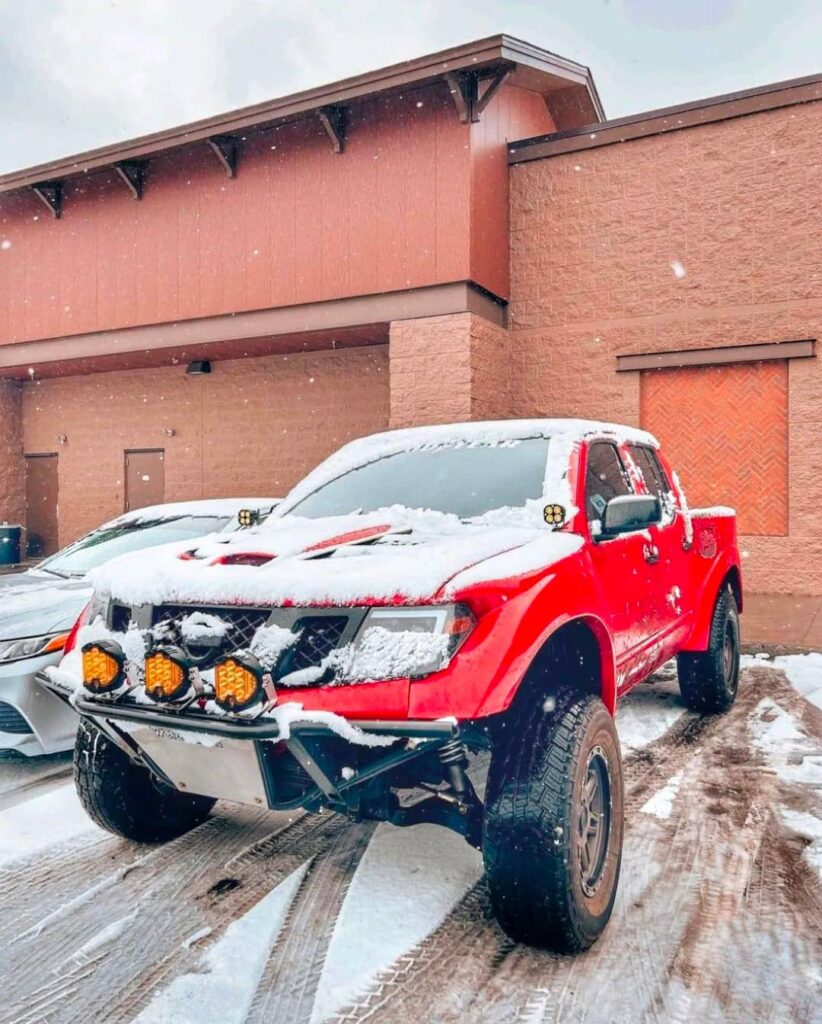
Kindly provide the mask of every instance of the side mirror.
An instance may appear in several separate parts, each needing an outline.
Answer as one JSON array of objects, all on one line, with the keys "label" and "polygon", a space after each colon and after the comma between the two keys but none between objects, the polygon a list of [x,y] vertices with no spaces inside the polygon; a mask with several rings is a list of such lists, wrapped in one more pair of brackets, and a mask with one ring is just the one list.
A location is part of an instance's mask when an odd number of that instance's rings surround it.
[{"label": "side mirror", "polygon": [[660,522],[662,517],[660,500],[656,496],[636,495],[625,495],[613,498],[606,504],[600,538],[606,538],[616,536],[626,532],[643,529],[649,526]]}]

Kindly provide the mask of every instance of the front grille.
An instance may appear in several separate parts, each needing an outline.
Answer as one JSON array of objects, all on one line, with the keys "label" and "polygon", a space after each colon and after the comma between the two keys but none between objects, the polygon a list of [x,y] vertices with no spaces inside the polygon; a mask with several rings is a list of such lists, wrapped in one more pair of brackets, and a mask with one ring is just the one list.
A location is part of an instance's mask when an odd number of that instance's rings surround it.
[{"label": "front grille", "polygon": [[5,702],[0,702],[0,731],[8,733],[22,735],[30,734],[34,731],[19,711],[11,705]]},{"label": "front grille", "polygon": [[213,608],[197,606],[173,605],[163,605],[154,608],[152,622],[154,626],[164,623],[170,623],[177,633],[181,621],[194,612],[202,612],[216,617],[231,625],[226,638],[231,649],[247,648],[258,629],[266,623],[270,616],[270,609],[259,609],[235,607],[225,607]]},{"label": "front grille", "polygon": [[328,615],[304,617],[295,622],[294,631],[300,633],[300,638],[292,649],[288,671],[294,671],[317,666],[338,646],[348,623],[348,617]]},{"label": "front grille", "polygon": [[111,628],[117,632],[127,632],[131,619],[131,608],[125,605],[113,604],[111,610]]}]

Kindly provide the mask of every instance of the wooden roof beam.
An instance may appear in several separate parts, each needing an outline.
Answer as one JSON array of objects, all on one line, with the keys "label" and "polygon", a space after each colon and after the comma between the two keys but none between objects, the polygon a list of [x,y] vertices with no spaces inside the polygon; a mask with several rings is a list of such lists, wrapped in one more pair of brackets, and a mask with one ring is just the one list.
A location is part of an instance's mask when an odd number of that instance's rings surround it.
[{"label": "wooden roof beam", "polygon": [[236,137],[229,135],[220,135],[211,137],[206,141],[224,169],[228,178],[234,178],[236,175],[239,147]]},{"label": "wooden roof beam", "polygon": [[142,198],[147,166],[147,161],[121,161],[114,165],[116,171],[118,175],[128,188],[132,196],[136,201]]},{"label": "wooden roof beam", "polygon": [[32,185],[32,190],[48,209],[54,218],[57,219],[61,218],[63,197],[63,184],[59,181],[51,181],[49,182],[42,182]]},{"label": "wooden roof beam", "polygon": [[318,115],[322,125],[332,142],[334,153],[341,154],[344,150],[347,121],[347,117],[345,107],[337,105],[323,107],[318,110]]}]

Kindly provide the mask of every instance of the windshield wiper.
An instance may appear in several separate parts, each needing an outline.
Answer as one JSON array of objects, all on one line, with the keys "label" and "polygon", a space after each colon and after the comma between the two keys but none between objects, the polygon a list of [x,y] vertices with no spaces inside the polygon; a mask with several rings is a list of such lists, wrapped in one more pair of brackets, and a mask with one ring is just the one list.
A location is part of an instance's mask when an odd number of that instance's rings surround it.
[{"label": "windshield wiper", "polygon": [[60,572],[56,570],[40,566],[41,567],[34,567],[39,571],[41,571],[57,577],[61,579],[68,579],[72,578],[71,574],[65,573]]}]

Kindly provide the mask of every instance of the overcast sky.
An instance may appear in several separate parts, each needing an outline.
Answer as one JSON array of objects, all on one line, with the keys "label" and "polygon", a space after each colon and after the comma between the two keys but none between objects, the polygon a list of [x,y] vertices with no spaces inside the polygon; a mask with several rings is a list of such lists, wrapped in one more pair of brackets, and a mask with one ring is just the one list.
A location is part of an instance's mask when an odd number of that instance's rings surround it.
[{"label": "overcast sky", "polygon": [[314,0],[0,0],[0,173],[288,93],[502,31],[591,66],[608,118],[822,71],[822,4],[817,0],[553,0],[504,3],[491,0]]}]

